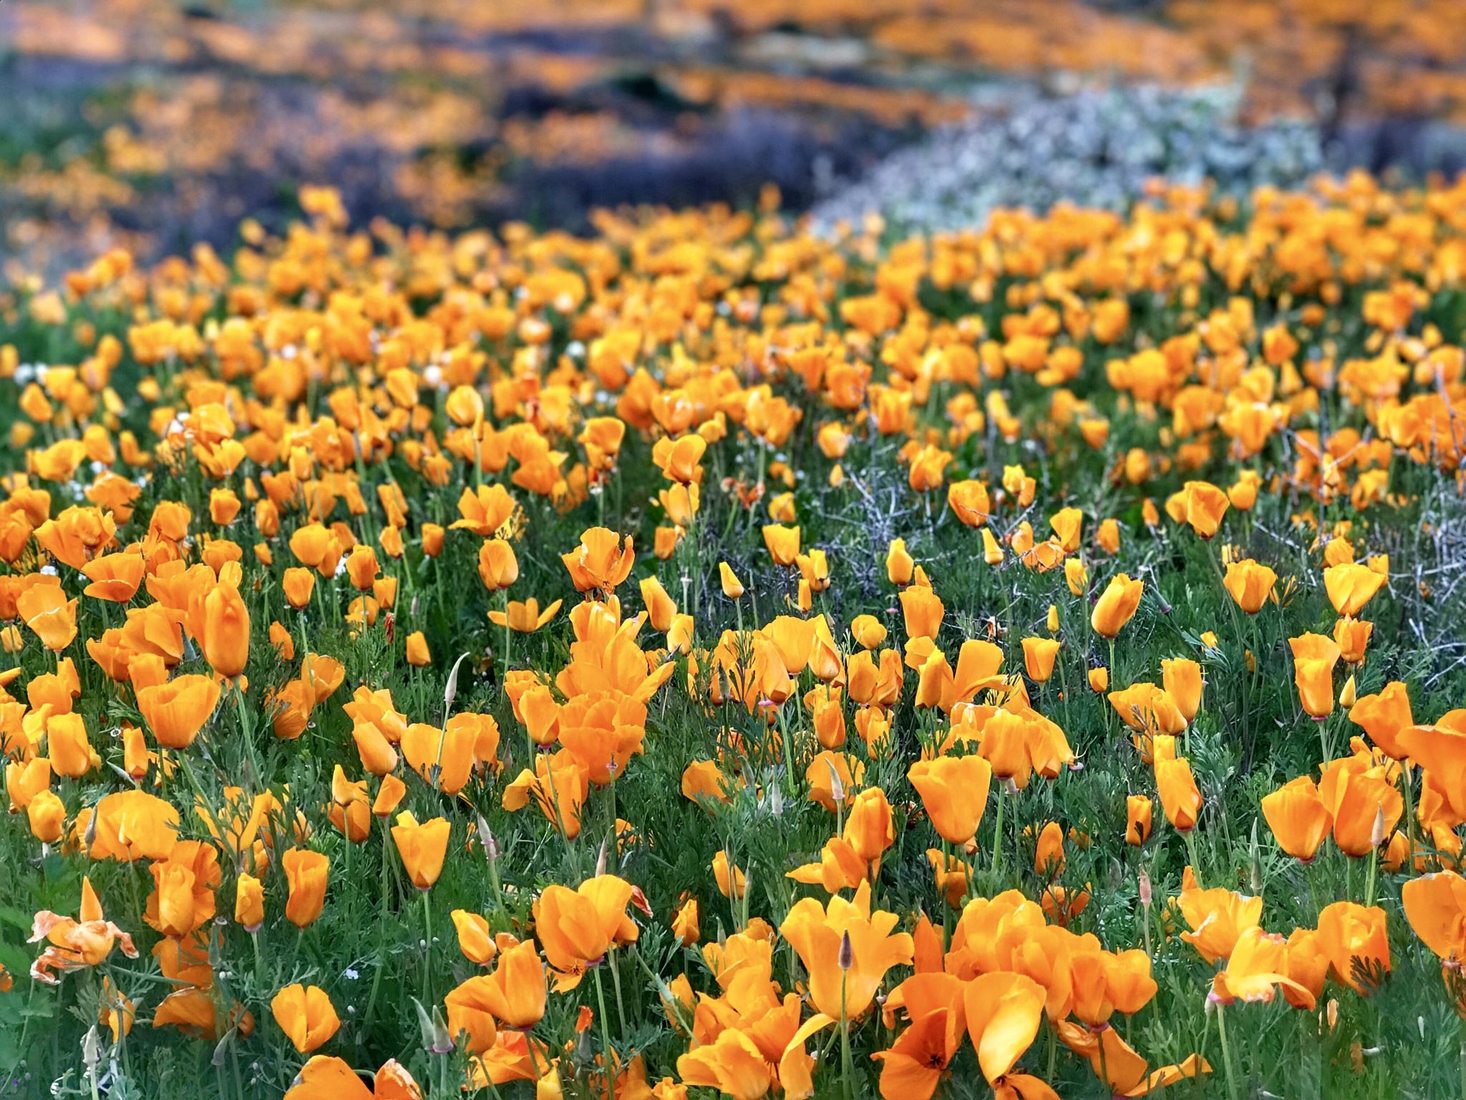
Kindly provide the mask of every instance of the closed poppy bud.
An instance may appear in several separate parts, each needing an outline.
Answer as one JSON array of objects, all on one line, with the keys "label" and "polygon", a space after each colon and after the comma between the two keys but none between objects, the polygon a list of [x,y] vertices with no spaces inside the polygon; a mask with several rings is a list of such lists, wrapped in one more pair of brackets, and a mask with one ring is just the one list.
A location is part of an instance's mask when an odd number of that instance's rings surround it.
[{"label": "closed poppy bud", "polygon": [[1061,645],[1059,640],[1051,638],[1028,637],[1022,640],[1025,668],[1028,675],[1035,683],[1046,683],[1052,676],[1057,655]]},{"label": "closed poppy bud", "polygon": [[124,751],[124,770],[136,781],[140,781],[146,776],[149,766],[149,751],[142,730],[138,727],[126,723],[122,728]]},{"label": "closed poppy bud", "polygon": [[1050,525],[1066,554],[1076,552],[1080,547],[1083,521],[1083,514],[1080,509],[1071,507],[1062,509],[1050,517]]},{"label": "closed poppy bud", "polygon": [[268,641],[276,651],[282,661],[292,661],[295,656],[295,647],[294,640],[288,629],[277,620],[272,622],[267,632]]},{"label": "closed poppy bud", "polygon": [[904,539],[891,540],[885,562],[888,579],[893,585],[904,586],[910,583],[913,575],[914,560],[907,551]]},{"label": "closed poppy bud", "polygon": [[348,577],[353,586],[361,591],[370,589],[379,572],[379,564],[374,550],[366,544],[359,544],[352,548],[346,559],[346,569]]},{"label": "closed poppy bud", "polygon": [[411,881],[420,890],[429,889],[437,880],[441,873],[451,829],[449,822],[440,816],[420,824],[410,812],[400,813],[391,831],[393,839]]},{"label": "closed poppy bud", "polygon": [[373,815],[380,818],[385,818],[391,815],[406,794],[406,787],[402,780],[393,774],[386,774],[382,779],[372,806]]},{"label": "closed poppy bud", "polygon": [[1146,794],[1136,794],[1127,796],[1127,821],[1125,837],[1126,843],[1132,846],[1141,846],[1149,839],[1153,828],[1153,802]]},{"label": "closed poppy bud", "polygon": [[458,385],[450,392],[443,407],[449,418],[460,427],[467,427],[477,425],[483,420],[485,409],[483,398],[472,386]]},{"label": "closed poppy bud", "polygon": [[280,862],[286,874],[289,889],[285,912],[286,918],[298,927],[304,928],[318,918],[323,908],[329,877],[329,859],[325,854],[301,848],[291,848],[284,853]]},{"label": "closed poppy bud", "polygon": [[685,946],[694,946],[700,940],[699,909],[697,900],[693,898],[685,902],[675,915],[672,924],[673,935]]},{"label": "closed poppy bud", "polygon": [[210,516],[213,523],[219,526],[226,526],[232,523],[239,513],[242,506],[238,497],[232,490],[225,488],[211,490],[210,498]]},{"label": "closed poppy bud", "polygon": [[189,747],[212,715],[220,697],[220,685],[213,677],[195,674],[179,676],[165,683],[138,689],[137,702],[140,712],[159,744],[167,748],[182,749]]},{"label": "closed poppy bud", "polygon": [[389,524],[382,529],[378,541],[384,552],[391,558],[397,559],[402,557],[405,551],[400,526]]},{"label": "closed poppy bud", "polygon": [[405,642],[406,648],[406,659],[409,664],[415,667],[425,667],[432,663],[430,651],[424,634],[420,631],[415,631],[408,635]]},{"label": "closed poppy bud", "polygon": [[656,528],[654,534],[654,555],[660,560],[669,560],[675,551],[682,534],[682,528],[675,526],[667,526],[663,525]]},{"label": "closed poppy bud", "polygon": [[263,885],[259,879],[247,873],[241,873],[238,877],[236,884],[234,920],[249,933],[254,933],[262,926],[264,919],[264,904]]},{"label": "closed poppy bud", "polygon": [[1118,553],[1120,546],[1120,533],[1118,522],[1113,518],[1105,518],[1099,525],[1096,531],[1095,538],[1095,543],[1108,554],[1112,556]]},{"label": "closed poppy bud", "polygon": [[872,615],[863,614],[856,617],[851,624],[851,634],[859,645],[866,650],[872,650],[878,648],[884,641],[888,633],[886,627]]},{"label": "closed poppy bud", "polygon": [[667,631],[666,643],[669,651],[676,653],[690,653],[695,624],[691,615],[684,613],[680,613],[674,617]]},{"label": "closed poppy bud", "polygon": [[743,871],[730,861],[726,849],[720,849],[715,855],[712,864],[715,882],[720,893],[725,897],[734,898],[741,897],[745,888],[745,876]]},{"label": "closed poppy bud", "polygon": [[440,525],[433,523],[424,523],[421,529],[421,544],[424,555],[430,558],[435,558],[441,554],[444,545],[445,529]]},{"label": "closed poppy bud", "polygon": [[1202,667],[1193,659],[1162,659],[1163,688],[1171,697],[1180,713],[1189,724],[1194,719],[1200,708],[1203,688]]},{"label": "closed poppy bud", "polygon": [[282,588],[289,605],[298,610],[303,608],[311,601],[315,580],[314,570],[302,567],[290,567],[285,570],[282,579]]},{"label": "closed poppy bud", "polygon": [[69,713],[52,716],[46,724],[48,751],[52,769],[56,774],[70,778],[76,778],[86,774],[98,763],[98,758],[90,743],[84,720],[80,714]]},{"label": "closed poppy bud", "polygon": [[997,566],[1003,563],[1004,553],[990,527],[984,527],[981,534],[984,551],[984,562],[990,566]]},{"label": "closed poppy bud", "polygon": [[236,678],[243,672],[248,660],[250,633],[250,616],[238,589],[232,585],[221,583],[212,590],[204,601],[202,646],[205,657],[218,675],[227,679]]},{"label": "closed poppy bud", "polygon": [[739,600],[746,590],[743,585],[727,562],[719,562],[719,573],[722,590],[726,597],[733,600]]},{"label": "closed poppy bud", "polygon": [[364,769],[372,775],[385,776],[397,767],[398,755],[392,744],[378,726],[373,722],[366,720],[359,720],[353,724],[352,735]]},{"label": "closed poppy bud", "polygon": [[652,576],[642,580],[639,585],[642,599],[648,613],[648,619],[653,629],[663,633],[668,631],[677,612],[677,606],[656,577]]},{"label": "closed poppy bud", "polygon": [[1332,683],[1332,673],[1340,655],[1339,647],[1328,637],[1311,633],[1288,639],[1294,658],[1294,678],[1303,709],[1316,720],[1321,720],[1332,713],[1335,701]]},{"label": "closed poppy bud", "polygon": [[332,1038],[340,1028],[340,1020],[326,991],[314,985],[307,987],[297,983],[282,988],[271,1001],[271,1008],[274,1019],[299,1052],[307,1053],[320,1047]]},{"label": "closed poppy bud", "polygon": [[1262,798],[1261,805],[1265,819],[1283,851],[1304,863],[1311,862],[1333,827],[1333,816],[1322,800],[1316,783],[1307,776],[1300,776]]},{"label": "closed poppy bud", "polygon": [[1035,851],[1034,873],[1045,878],[1052,878],[1062,873],[1065,863],[1063,828],[1056,822],[1050,820],[1040,831]]},{"label": "closed poppy bud", "polygon": [[1082,560],[1076,557],[1071,557],[1065,560],[1064,568],[1066,583],[1071,595],[1082,598],[1088,590],[1088,571]]},{"label": "closed poppy bud", "polygon": [[1224,581],[1224,586],[1234,601],[1247,615],[1256,614],[1267,600],[1272,597],[1277,578],[1275,571],[1250,559],[1231,562],[1227,565]]},{"label": "closed poppy bud", "polygon": [[1098,666],[1089,670],[1087,679],[1092,691],[1096,693],[1104,693],[1108,691],[1109,685],[1109,669],[1104,666]]},{"label": "closed poppy bud", "polygon": [[1158,792],[1167,818],[1177,831],[1185,833],[1195,828],[1203,802],[1188,761],[1183,756],[1171,759],[1157,760],[1155,764],[1155,774]]},{"label": "closed poppy bud", "polygon": [[26,808],[29,828],[33,836],[42,843],[53,844],[62,837],[66,814],[65,805],[57,794],[48,788],[41,791],[31,798]]},{"label": "closed poppy bud", "polygon": [[1101,595],[1091,615],[1091,625],[1096,632],[1107,638],[1114,638],[1131,619],[1138,608],[1145,582],[1138,579],[1132,580],[1127,574],[1121,573],[1114,577]]},{"label": "closed poppy bud", "polygon": [[1057,634],[1060,629],[1060,617],[1057,605],[1051,604],[1049,607],[1046,618],[1046,627],[1051,634]]},{"label": "closed poppy bud", "polygon": [[503,539],[494,538],[483,542],[478,557],[478,571],[485,588],[492,592],[510,587],[517,580],[519,573],[518,562],[511,545]]},{"label": "closed poppy bud", "polygon": [[961,757],[943,756],[915,762],[908,771],[908,778],[918,793],[933,827],[942,838],[951,844],[964,845],[974,837],[984,814],[992,776],[992,769],[988,761],[979,756],[972,755]]},{"label": "closed poppy bud", "polygon": [[451,914],[460,951],[470,961],[482,966],[491,963],[498,953],[498,948],[491,934],[487,920],[482,915],[463,909],[454,909]]},{"label": "closed poppy bud", "polygon": [[843,835],[857,854],[868,863],[873,862],[895,841],[891,807],[882,788],[874,787],[861,791],[855,798],[846,819]]},{"label": "closed poppy bud", "polygon": [[769,524],[762,527],[762,532],[766,547],[777,566],[792,566],[799,552],[801,531],[799,527]]},{"label": "closed poppy bud", "polygon": [[1339,705],[1345,709],[1352,708],[1357,699],[1357,686],[1355,676],[1351,674],[1346,681],[1344,686],[1339,695]]}]

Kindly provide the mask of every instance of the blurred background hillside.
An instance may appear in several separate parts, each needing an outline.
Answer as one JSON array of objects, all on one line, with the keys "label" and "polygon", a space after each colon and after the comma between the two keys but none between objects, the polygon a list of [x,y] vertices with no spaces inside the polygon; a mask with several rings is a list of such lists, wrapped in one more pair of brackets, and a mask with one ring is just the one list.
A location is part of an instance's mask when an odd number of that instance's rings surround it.
[{"label": "blurred background hillside", "polygon": [[826,225],[878,206],[915,227],[967,223],[998,202],[1075,200],[1123,204],[1156,173],[1242,188],[1358,166],[1416,176],[1466,165],[1466,41],[1462,0],[697,0],[403,0],[390,6],[347,0],[2,0],[0,10],[0,249],[10,281],[119,243],[148,258],[203,242],[226,247],[246,216],[276,227],[293,210],[301,184],[324,183],[340,189],[350,214],[448,228],[521,218],[537,226],[582,227],[592,207],[630,203],[750,202],[771,182],[791,209],[812,208]]}]

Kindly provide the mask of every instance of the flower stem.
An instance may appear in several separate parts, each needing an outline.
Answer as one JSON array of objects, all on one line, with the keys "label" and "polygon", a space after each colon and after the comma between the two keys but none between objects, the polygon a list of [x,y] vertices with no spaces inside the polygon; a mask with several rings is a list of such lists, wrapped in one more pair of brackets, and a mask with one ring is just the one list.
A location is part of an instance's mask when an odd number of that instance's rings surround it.
[{"label": "flower stem", "polygon": [[1234,1100],[1238,1097],[1235,1074],[1227,1034],[1225,1022],[1225,1009],[1221,1003],[1216,1003],[1219,1036],[1228,1091],[1228,1095]]},{"label": "flower stem", "polygon": [[613,1047],[611,1042],[600,966],[596,966],[593,970],[603,1044],[608,1100],[615,1100],[615,1065],[613,1055]]}]

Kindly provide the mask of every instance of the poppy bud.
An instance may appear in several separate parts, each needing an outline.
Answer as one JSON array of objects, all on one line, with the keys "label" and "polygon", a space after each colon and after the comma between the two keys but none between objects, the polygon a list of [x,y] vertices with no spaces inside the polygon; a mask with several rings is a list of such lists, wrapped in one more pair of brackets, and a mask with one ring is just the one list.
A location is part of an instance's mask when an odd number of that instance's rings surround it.
[{"label": "poppy bud", "polygon": [[248,659],[250,634],[250,616],[238,589],[232,585],[221,583],[214,588],[205,599],[202,646],[205,657],[218,675],[227,679],[237,678],[244,670]]},{"label": "poppy bud", "polygon": [[915,562],[907,551],[904,539],[895,539],[890,542],[885,562],[888,579],[893,585],[904,586],[911,582]]},{"label": "poppy bud", "polygon": [[519,573],[518,562],[511,545],[503,539],[495,538],[486,541],[481,547],[478,557],[478,572],[484,586],[491,592],[510,587],[517,580]]},{"label": "poppy bud", "polygon": [[62,835],[66,814],[65,806],[60,797],[52,790],[46,789],[37,793],[29,802],[26,808],[29,828],[33,836],[42,843],[51,844],[59,840]]},{"label": "poppy bud", "polygon": [[744,594],[745,590],[744,586],[730,567],[726,562],[719,562],[719,568],[720,582],[724,595],[731,600],[737,600]]},{"label": "poppy bud", "polygon": [[234,920],[248,932],[254,933],[262,926],[264,919],[264,907],[263,886],[259,879],[247,873],[241,873],[237,880]]},{"label": "poppy bud", "polygon": [[1132,580],[1128,575],[1121,573],[1114,577],[1101,595],[1091,615],[1091,624],[1095,632],[1107,638],[1114,638],[1132,618],[1138,608],[1144,588],[1144,582],[1138,579]]},{"label": "poppy bud", "polygon": [[315,921],[322,911],[329,878],[329,857],[322,853],[300,848],[291,848],[284,853],[281,863],[286,875],[289,888],[285,913],[287,919],[298,927],[303,928]]}]

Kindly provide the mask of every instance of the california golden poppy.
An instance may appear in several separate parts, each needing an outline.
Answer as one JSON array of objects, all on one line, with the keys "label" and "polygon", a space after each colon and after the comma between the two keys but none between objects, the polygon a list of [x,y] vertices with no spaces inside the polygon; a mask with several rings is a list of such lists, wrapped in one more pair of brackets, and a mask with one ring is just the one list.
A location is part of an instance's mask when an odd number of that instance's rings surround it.
[{"label": "california golden poppy", "polygon": [[1112,578],[1097,602],[1091,615],[1091,626],[1097,633],[1107,638],[1114,638],[1133,617],[1139,605],[1144,587],[1143,581],[1138,579],[1132,580],[1127,574],[1122,573]]},{"label": "california golden poppy", "polygon": [[184,675],[162,684],[138,689],[137,702],[144,719],[160,745],[174,749],[185,749],[191,744],[213,713],[220,697],[220,685],[211,677],[199,675]]},{"label": "california golden poppy", "polygon": [[919,794],[933,826],[942,838],[952,844],[965,844],[974,837],[984,814],[992,773],[992,766],[980,756],[970,755],[961,757],[945,756],[915,762],[908,771],[908,778]]},{"label": "california golden poppy", "polygon": [[392,838],[411,882],[420,890],[427,890],[436,882],[441,873],[451,828],[447,819],[438,817],[419,824],[410,811],[399,814],[391,830]]},{"label": "california golden poppy", "polygon": [[326,991],[315,985],[306,986],[296,983],[284,987],[277,992],[271,1002],[272,1014],[276,1022],[298,1051],[308,1053],[317,1049],[331,1039],[339,1029],[341,1022]]}]

